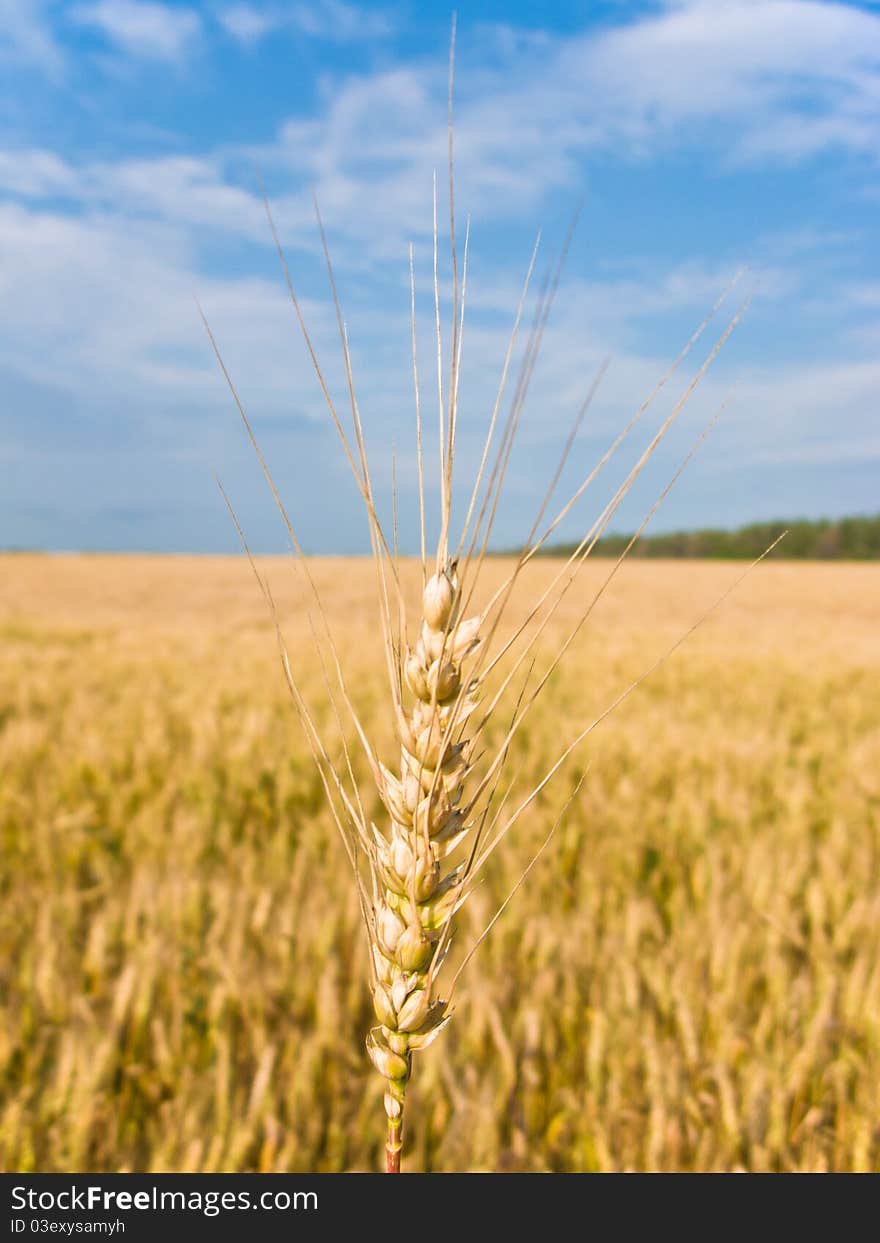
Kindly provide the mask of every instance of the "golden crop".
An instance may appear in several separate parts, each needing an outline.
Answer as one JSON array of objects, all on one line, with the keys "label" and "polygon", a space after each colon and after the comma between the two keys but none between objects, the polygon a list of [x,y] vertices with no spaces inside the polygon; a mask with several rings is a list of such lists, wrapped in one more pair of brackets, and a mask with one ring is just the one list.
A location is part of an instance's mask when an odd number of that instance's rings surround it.
[{"label": "golden crop", "polygon": [[[591,736],[518,825],[459,919],[462,950],[493,915],[589,762],[588,777],[548,850],[464,975],[449,1033],[421,1057],[408,1103],[407,1169],[627,1169],[880,1170],[880,570],[876,566],[762,564],[705,624]],[[0,557],[0,1168],[22,1170],[323,1170],[379,1168],[381,1084],[362,1052],[371,1017],[364,938],[351,877],[287,692],[265,606],[243,558]],[[527,793],[567,742],[708,607],[739,571],[727,564],[639,562],[623,568],[513,745],[507,773]],[[351,688],[378,748],[394,755],[394,725],[385,710],[371,563],[324,559],[313,564]],[[327,737],[334,735],[293,564],[267,562],[291,654]],[[545,635],[547,651],[607,572],[610,563],[589,563]],[[524,571],[517,598],[522,609],[553,570],[541,561]],[[482,590],[489,591],[505,567],[489,562]]]}]

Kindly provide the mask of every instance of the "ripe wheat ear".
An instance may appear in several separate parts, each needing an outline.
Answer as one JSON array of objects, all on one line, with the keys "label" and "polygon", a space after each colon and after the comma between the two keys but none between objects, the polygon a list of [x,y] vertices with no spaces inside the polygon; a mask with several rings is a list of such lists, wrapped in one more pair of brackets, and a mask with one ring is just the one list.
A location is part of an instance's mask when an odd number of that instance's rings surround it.
[{"label": "ripe wheat ear", "polygon": [[[455,28],[453,24],[449,85],[449,184],[452,298],[448,362],[444,365],[439,269],[436,176],[434,184],[433,259],[438,402],[440,533],[434,555],[427,557],[421,385],[417,365],[414,261],[410,247],[413,367],[423,593],[418,618],[407,618],[398,563],[397,508],[390,538],[378,515],[348,343],[323,224],[315,207],[337,323],[350,404],[351,429],[346,431],[314,349],[267,198],[264,206],[292,304],[323,396],[365,507],[376,574],[389,700],[400,749],[394,765],[383,763],[360,721],[312,573],[207,320],[204,324],[305,576],[316,613],[312,634],[326,693],[342,738],[343,762],[334,762],[297,677],[268,583],[259,572],[225,491],[224,497],[274,621],[283,671],[351,867],[369,943],[369,982],[377,1024],[366,1034],[367,1053],[385,1082],[386,1170],[399,1172],[404,1112],[414,1053],[429,1047],[450,1021],[452,996],[462,971],[545,849],[580,783],[504,902],[468,950],[448,988],[442,981],[456,915],[471,893],[484,865],[577,746],[709,616],[744,575],[598,716],[579,729],[528,795],[512,810],[497,793],[512,746],[526,718],[628,553],[710,429],[705,428],[645,516],[638,529],[535,681],[536,645],[608,524],[742,316],[749,299],[739,306],[638,460],[522,622],[502,636],[509,599],[523,569],[544,545],[633,430],[700,340],[736,284],[726,290],[600,460],[548,521],[547,510],[606,366],[588,389],[528,537],[505,580],[480,610],[473,603],[527,394],[566,255],[569,239],[541,284],[506,415],[501,415],[538,252],[537,244],[527,268],[479,463],[456,543],[451,539],[451,520],[467,277],[468,230],[459,272],[454,199],[452,97]],[[388,819],[379,827],[366,815],[343,722],[350,719]],[[526,675],[501,741],[488,746],[487,730],[506,692],[525,667]]]}]

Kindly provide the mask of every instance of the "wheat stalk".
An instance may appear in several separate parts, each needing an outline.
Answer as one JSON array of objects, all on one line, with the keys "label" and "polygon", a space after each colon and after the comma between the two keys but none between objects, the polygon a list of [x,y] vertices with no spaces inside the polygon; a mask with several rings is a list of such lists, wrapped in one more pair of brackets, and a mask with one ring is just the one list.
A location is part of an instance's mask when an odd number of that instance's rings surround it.
[{"label": "wheat stalk", "polygon": [[[537,642],[638,476],[679,415],[744,312],[748,299],[737,309],[667,417],[603,510],[520,624],[499,639],[507,605],[520,574],[621,446],[697,344],[739,278],[720,296],[667,371],[602,457],[548,522],[546,512],[607,364],[603,364],[587,392],[531,530],[508,576],[480,611],[472,611],[475,590],[485,558],[508,464],[568,245],[543,280],[506,416],[501,413],[538,251],[537,242],[526,272],[480,460],[455,548],[450,536],[467,272],[467,231],[460,275],[456,243],[453,180],[452,79],[455,37],[453,21],[449,78],[449,174],[452,304],[448,365],[444,368],[439,272],[436,176],[434,184],[434,293],[438,407],[440,532],[432,565],[426,556],[422,402],[417,362],[413,248],[409,248],[422,578],[421,606],[411,643],[397,560],[397,513],[390,541],[378,515],[348,344],[321,215],[316,212],[337,321],[350,402],[351,432],[346,431],[313,347],[267,198],[264,206],[292,303],[325,401],[365,506],[376,573],[390,702],[401,749],[394,771],[375,752],[354,706],[327,619],[307,561],[209,325],[202,314],[215,353],[284,522],[316,611],[311,631],[343,749],[343,764],[335,764],[296,676],[268,582],[259,573],[229,499],[223,494],[274,621],[284,673],[355,879],[369,944],[370,985],[377,1023],[367,1035],[368,1056],[385,1082],[386,1170],[399,1172],[404,1109],[414,1053],[428,1047],[451,1019],[450,1001],[461,973],[548,845],[564,810],[502,904],[469,950],[447,990],[440,985],[455,919],[486,862],[578,745],[711,614],[742,576],[640,677],[570,740],[544,776],[513,811],[496,795],[511,745],[536,701],[628,553],[718,416],[702,432],[532,687]],[[366,815],[343,722],[349,715],[388,819],[379,827]],[[528,672],[501,743],[478,755],[493,715],[525,664]],[[488,679],[498,669],[500,685],[489,695]]]}]

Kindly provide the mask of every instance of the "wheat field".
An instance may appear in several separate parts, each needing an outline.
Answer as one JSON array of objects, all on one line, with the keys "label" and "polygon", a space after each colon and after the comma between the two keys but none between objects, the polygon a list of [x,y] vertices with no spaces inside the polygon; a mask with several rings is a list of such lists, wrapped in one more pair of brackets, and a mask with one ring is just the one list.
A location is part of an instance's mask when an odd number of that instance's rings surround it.
[{"label": "wheat field", "polygon": [[[459,922],[459,955],[492,916],[584,771],[587,776],[554,841],[466,971],[449,1033],[415,1060],[403,1155],[406,1170],[880,1170],[880,567],[765,563],[583,744],[496,856]],[[379,1169],[383,1143],[381,1085],[363,1051],[370,1018],[365,942],[351,878],[286,689],[264,603],[243,558],[0,557],[0,974],[0,1167],[25,1171],[318,1171]],[[508,764],[517,788],[531,789],[566,743],[707,608],[740,571],[730,564],[645,562],[624,566],[516,741]],[[376,658],[375,579],[369,562],[324,559],[312,563],[355,698],[380,750],[395,750]],[[329,738],[335,735],[292,561],[266,561],[293,659]],[[591,562],[545,636],[548,650],[610,568]],[[517,599],[522,610],[554,570],[545,560],[525,571]],[[487,564],[486,591],[505,568]],[[418,568],[403,567],[414,595]]]}]

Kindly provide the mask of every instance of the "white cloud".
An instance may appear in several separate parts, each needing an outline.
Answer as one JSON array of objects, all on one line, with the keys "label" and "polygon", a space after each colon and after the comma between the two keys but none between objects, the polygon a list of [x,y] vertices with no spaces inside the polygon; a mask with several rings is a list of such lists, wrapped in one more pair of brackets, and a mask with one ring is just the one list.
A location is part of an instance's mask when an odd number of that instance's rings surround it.
[{"label": "white cloud", "polygon": [[94,0],[94,2],[79,4],[71,12],[71,19],[79,25],[96,29],[121,51],[134,58],[174,62],[182,58],[202,27],[198,13],[189,8],[166,5],[150,0]]},{"label": "white cloud", "polygon": [[268,238],[266,221],[261,202],[255,193],[240,189],[224,179],[222,167],[211,158],[171,157],[154,159],[128,160],[113,164],[97,164],[88,169],[84,197],[107,204],[114,203],[123,211],[167,221],[175,225],[230,233],[252,240],[267,242]]},{"label": "white cloud", "polygon": [[229,35],[245,44],[253,44],[278,27],[279,23],[277,11],[272,13],[264,9],[260,9],[251,4],[238,3],[221,10],[217,19]]},{"label": "white cloud", "polygon": [[314,0],[310,3],[257,5],[250,3],[235,3],[221,10],[217,18],[229,35],[247,45],[253,45],[269,34],[288,29],[312,38],[334,42],[348,42],[380,38],[391,32],[390,18],[381,11],[365,9],[337,0]]},{"label": "white cloud", "polygon": [[[167,224],[141,224],[134,230],[121,218],[96,211],[73,217],[56,212],[0,204],[0,371],[59,389],[82,401],[119,403],[119,409],[156,410],[169,401],[207,407],[223,399],[222,384],[194,302],[198,294],[213,322],[234,372],[269,411],[287,410],[298,401],[317,405],[303,350],[291,345],[292,319],[282,282],[252,278],[227,278],[201,273],[188,234]],[[330,308],[303,303],[319,341],[332,341]]]},{"label": "white cloud", "polygon": [[40,70],[52,78],[59,78],[63,70],[63,55],[55,39],[46,11],[44,0],[0,0],[0,65],[23,66]]},{"label": "white cloud", "polygon": [[880,282],[862,282],[852,286],[845,290],[846,297],[852,305],[860,309],[867,309],[873,311],[880,311]]},{"label": "white cloud", "polygon": [[877,393],[880,388],[880,361],[828,360],[750,369],[738,387],[730,432],[725,438],[728,449],[734,449],[733,459],[738,465],[816,462],[827,464],[866,461],[880,457],[876,415]]},{"label": "white cloud", "polygon": [[880,18],[849,5],[808,0],[711,0],[689,0],[656,15],[582,35],[546,41],[546,51],[530,50],[531,65],[504,66],[513,88],[496,90],[483,118],[517,136],[523,126],[526,143],[537,130],[548,132],[555,118],[561,129],[556,146],[602,147],[648,159],[664,147],[705,141],[717,148],[723,141],[727,160],[803,159],[832,147],[864,152],[880,136]]},{"label": "white cloud", "polygon": [[79,172],[52,152],[39,149],[13,151],[0,151],[0,188],[12,194],[37,199],[58,195],[72,194],[78,196],[81,179]]},{"label": "white cloud", "polygon": [[0,151],[0,189],[14,196],[39,201],[61,195],[86,208],[119,218],[134,217],[162,222],[177,229],[222,232],[265,243],[270,240],[261,198],[229,183],[219,162],[206,157],[174,156],[73,165],[44,149],[28,149],[19,151]]},{"label": "white cloud", "polygon": [[381,37],[391,32],[390,18],[380,10],[371,11],[339,0],[312,0],[312,2],[295,5],[292,10],[292,20],[301,31],[314,37],[342,41]]}]

